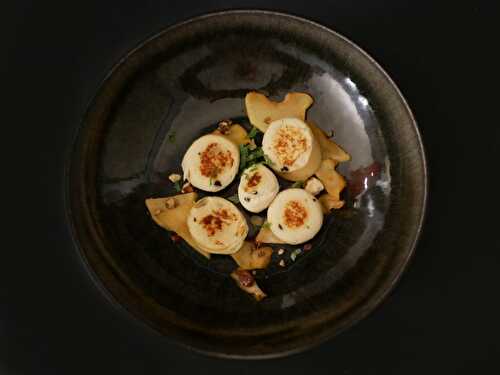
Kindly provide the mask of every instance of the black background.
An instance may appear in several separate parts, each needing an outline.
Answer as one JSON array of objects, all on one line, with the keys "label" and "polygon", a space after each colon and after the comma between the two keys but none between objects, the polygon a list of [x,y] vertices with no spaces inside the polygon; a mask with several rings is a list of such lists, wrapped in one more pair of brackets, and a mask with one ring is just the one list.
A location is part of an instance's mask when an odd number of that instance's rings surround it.
[{"label": "black background", "polygon": [[[2,175],[0,286],[0,374],[107,374],[246,373],[329,374],[464,374],[499,373],[500,295],[500,227],[497,179],[500,156],[500,124],[498,120],[498,96],[495,83],[499,65],[493,52],[499,48],[499,14],[490,1],[456,3],[394,0],[388,1],[207,1],[17,1],[2,1],[0,16],[1,43],[0,120]],[[430,170],[430,204],[424,232],[412,263],[392,295],[363,322],[331,341],[308,352],[284,359],[256,362],[213,359],[182,349],[111,307],[92,284],[75,251],[64,216],[63,197],[63,170],[70,142],[88,103],[109,69],[125,53],[143,39],[173,23],[209,11],[233,8],[261,8],[285,11],[320,22],[347,36],[369,53],[388,71],[405,95],[417,118],[426,146]]]}]

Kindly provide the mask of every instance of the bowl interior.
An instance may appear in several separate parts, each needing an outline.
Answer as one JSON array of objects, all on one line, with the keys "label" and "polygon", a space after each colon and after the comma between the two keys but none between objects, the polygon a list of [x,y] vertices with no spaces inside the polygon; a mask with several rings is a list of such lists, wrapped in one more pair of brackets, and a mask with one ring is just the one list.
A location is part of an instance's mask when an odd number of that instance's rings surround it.
[{"label": "bowl interior", "polygon": [[[420,228],[425,205],[426,185],[425,162],[421,143],[412,115],[396,87],[373,60],[341,36],[306,20],[272,12],[236,11],[201,17],[170,28],[139,46],[117,65],[104,82],[88,111],[76,141],[68,178],[68,205],[75,234],[87,264],[112,299],[154,328],[184,344],[212,354],[255,357],[285,354],[304,348],[328,338],[361,318],[375,306],[394,284],[410,257]],[[170,173],[179,172],[182,156],[191,142],[214,127],[220,120],[229,118],[248,127],[243,99],[248,90],[257,90],[279,100],[289,91],[308,92],[316,100],[307,117],[327,131],[333,130],[335,140],[352,155],[352,160],[338,167],[349,183],[344,195],[346,207],[330,215],[322,229],[312,242],[313,248],[292,262],[286,253],[287,268],[278,266],[279,257],[275,252],[271,268],[257,273],[256,280],[269,297],[258,304],[239,290],[228,276],[235,264],[227,257],[214,257],[209,262],[183,243],[173,244],[167,232],[156,226],[147,213],[144,203],[145,198],[172,195],[174,190],[167,177]],[[237,190],[234,183],[220,194],[229,197]]]}]

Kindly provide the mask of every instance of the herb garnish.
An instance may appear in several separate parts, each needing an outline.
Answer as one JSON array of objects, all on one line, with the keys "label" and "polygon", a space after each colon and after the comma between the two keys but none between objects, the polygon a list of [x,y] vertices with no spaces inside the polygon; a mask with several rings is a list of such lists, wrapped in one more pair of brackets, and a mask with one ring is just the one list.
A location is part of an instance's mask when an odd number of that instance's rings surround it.
[{"label": "herb garnish", "polygon": [[251,166],[255,164],[262,163],[266,163],[266,158],[263,151],[261,147],[258,147],[253,150],[250,150],[249,145],[240,145],[240,172]]},{"label": "herb garnish", "polygon": [[247,160],[248,165],[250,165],[256,162],[256,160],[263,157],[264,153],[261,147],[258,147],[254,150],[249,152]]},{"label": "herb garnish", "polygon": [[264,164],[265,164],[272,167],[274,164],[270,158],[266,155],[264,153]]},{"label": "herb garnish", "polygon": [[246,179],[248,180],[250,178],[250,174],[255,171],[257,170],[259,164],[254,164],[247,172],[245,175]]},{"label": "herb garnish", "polygon": [[171,134],[168,134],[167,138],[170,143],[174,143],[176,139],[176,131],[172,131],[172,132],[169,133]]},{"label": "herb garnish", "polygon": [[246,145],[240,144],[239,148],[240,154],[240,171],[244,170],[246,166],[247,162],[248,155],[249,151],[248,147]]},{"label": "herb garnish", "polygon": [[259,132],[259,129],[255,128],[257,127],[252,127],[251,131],[248,134],[248,138],[252,139],[256,137]]},{"label": "herb garnish", "polygon": [[238,204],[239,203],[239,199],[237,194],[235,194],[229,197],[227,197],[228,200],[235,204]]}]

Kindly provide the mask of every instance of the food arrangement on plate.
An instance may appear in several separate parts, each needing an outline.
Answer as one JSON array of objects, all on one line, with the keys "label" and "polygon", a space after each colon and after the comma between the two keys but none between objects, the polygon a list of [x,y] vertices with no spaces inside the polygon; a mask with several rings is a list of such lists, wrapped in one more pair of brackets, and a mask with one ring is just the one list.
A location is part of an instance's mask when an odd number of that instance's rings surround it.
[{"label": "food arrangement on plate", "polygon": [[[311,250],[310,242],[322,228],[324,219],[332,210],[342,208],[344,203],[340,195],[346,184],[344,177],[336,171],[337,164],[350,160],[350,156],[319,127],[306,119],[306,112],[313,103],[313,98],[305,93],[288,93],[282,102],[276,102],[257,92],[249,92],[245,98],[245,108],[250,123],[253,127],[248,131],[241,125],[228,120],[221,121],[216,130],[195,140],[185,153],[181,164],[182,174],[172,173],[169,178],[180,194],[166,197],[147,199],[145,203],[152,218],[159,226],[173,233],[173,238],[177,241],[182,239],[194,249],[207,258],[213,256],[231,256],[235,262],[234,271],[230,274],[239,288],[251,295],[258,301],[266,297],[265,292],[260,289],[253,275],[255,270],[268,268],[275,250],[281,255],[285,251],[280,245],[302,245],[290,255],[293,260],[296,251]],[[218,195],[238,178],[237,194],[226,199]],[[255,236],[251,235],[250,226],[259,228]],[[201,192],[210,193],[198,199]],[[279,266],[285,266],[284,261],[280,259]],[[250,221],[245,217],[251,214]]]}]

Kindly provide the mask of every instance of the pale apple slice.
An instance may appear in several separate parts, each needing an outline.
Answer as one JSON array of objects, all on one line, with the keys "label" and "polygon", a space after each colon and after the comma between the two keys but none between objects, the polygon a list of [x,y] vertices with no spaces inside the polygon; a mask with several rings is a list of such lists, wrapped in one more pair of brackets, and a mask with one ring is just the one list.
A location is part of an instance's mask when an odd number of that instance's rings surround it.
[{"label": "pale apple slice", "polygon": [[325,215],[331,212],[332,209],[339,209],[343,207],[345,203],[343,200],[338,200],[326,193],[320,196],[319,199],[320,205],[321,203],[322,210]]},{"label": "pale apple slice", "polygon": [[313,133],[321,148],[322,159],[330,159],[334,160],[338,162],[343,162],[348,161],[351,159],[350,155],[346,152],[338,145],[335,142],[328,138],[323,129],[319,128],[315,123],[311,121],[306,121]]},{"label": "pale apple slice", "polygon": [[245,100],[246,111],[251,124],[253,125],[264,133],[273,121],[285,118],[297,118],[304,121],[307,109],[313,104],[313,99],[309,94],[297,92],[288,93],[282,102],[275,102],[270,100],[263,94],[255,92],[250,92],[246,95]]},{"label": "pale apple slice", "polygon": [[213,132],[213,134],[218,134],[223,136],[227,138],[237,145],[236,146],[249,144],[251,141],[246,130],[241,125],[237,124],[232,124],[227,131],[223,133],[218,129]]},{"label": "pale apple slice", "polygon": [[255,240],[259,243],[276,244],[284,244],[287,243],[283,241],[273,234],[273,232],[267,227],[262,227],[257,235]]},{"label": "pale apple slice", "polygon": [[326,159],[322,161],[320,168],[316,171],[316,175],[320,180],[323,184],[328,194],[333,198],[340,201],[340,195],[341,191],[345,188],[346,184],[344,177],[338,173],[335,169],[337,164],[334,160]]},{"label": "pale apple slice", "polygon": [[322,203],[323,209],[324,211],[326,206],[330,211],[330,208],[339,208],[343,206],[343,203],[340,199],[340,195],[341,191],[345,188],[346,182],[343,176],[338,173],[335,169],[337,162],[330,159],[326,159],[322,161],[320,168],[316,171],[316,175],[323,184],[328,194],[329,198],[320,197],[320,203]]},{"label": "pale apple slice", "polygon": [[231,255],[241,269],[249,270],[258,269],[264,269],[269,265],[273,251],[271,247],[263,247],[257,248],[254,243],[249,241],[245,241],[240,249],[235,253],[231,254]]},{"label": "pale apple slice", "polygon": [[174,232],[183,239],[193,248],[205,257],[210,258],[210,254],[200,248],[189,232],[187,225],[187,219],[192,207],[194,206],[197,196],[197,192],[190,192],[192,193],[180,194],[175,196],[162,198],[154,198],[146,199],[145,203],[153,219],[158,225],[167,230]]}]

